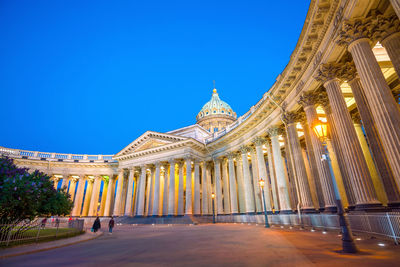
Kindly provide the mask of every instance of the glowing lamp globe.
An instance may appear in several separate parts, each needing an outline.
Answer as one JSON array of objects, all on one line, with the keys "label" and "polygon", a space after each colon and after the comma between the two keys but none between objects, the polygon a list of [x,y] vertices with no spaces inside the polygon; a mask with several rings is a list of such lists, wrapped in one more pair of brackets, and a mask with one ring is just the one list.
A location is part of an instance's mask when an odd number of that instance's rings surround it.
[{"label": "glowing lamp globe", "polygon": [[216,198],[215,197],[215,194],[213,192],[211,195],[212,199]]},{"label": "glowing lamp globe", "polygon": [[259,182],[260,187],[263,188],[265,184],[265,181],[262,179],[260,179]]},{"label": "glowing lamp globe", "polygon": [[321,140],[326,140],[328,136],[328,124],[319,120],[317,120],[312,127],[317,137]]}]

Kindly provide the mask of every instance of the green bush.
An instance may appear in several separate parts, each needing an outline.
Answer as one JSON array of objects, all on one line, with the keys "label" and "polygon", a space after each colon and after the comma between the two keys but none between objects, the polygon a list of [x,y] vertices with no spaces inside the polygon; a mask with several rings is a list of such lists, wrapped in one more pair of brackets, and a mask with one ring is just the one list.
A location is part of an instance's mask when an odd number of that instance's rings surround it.
[{"label": "green bush", "polygon": [[56,190],[52,181],[49,176],[37,170],[30,174],[26,168],[20,168],[15,165],[12,159],[5,157],[0,157],[0,224],[11,224],[15,225],[25,220],[31,221],[40,216],[67,215],[72,211],[73,204],[68,195],[65,187],[60,190]]}]

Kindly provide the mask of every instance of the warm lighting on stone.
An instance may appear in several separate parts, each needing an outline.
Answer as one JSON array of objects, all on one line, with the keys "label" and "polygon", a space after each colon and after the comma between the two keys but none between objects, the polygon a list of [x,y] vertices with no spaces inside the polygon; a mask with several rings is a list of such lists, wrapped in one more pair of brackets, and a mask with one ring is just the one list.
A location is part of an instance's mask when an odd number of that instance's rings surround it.
[{"label": "warm lighting on stone", "polygon": [[328,135],[328,126],[326,122],[323,122],[319,120],[318,120],[313,124],[312,128],[314,131],[317,137],[322,140],[326,140],[326,139]]},{"label": "warm lighting on stone", "polygon": [[260,187],[263,188],[264,188],[265,182],[263,179],[260,179],[259,182]]}]

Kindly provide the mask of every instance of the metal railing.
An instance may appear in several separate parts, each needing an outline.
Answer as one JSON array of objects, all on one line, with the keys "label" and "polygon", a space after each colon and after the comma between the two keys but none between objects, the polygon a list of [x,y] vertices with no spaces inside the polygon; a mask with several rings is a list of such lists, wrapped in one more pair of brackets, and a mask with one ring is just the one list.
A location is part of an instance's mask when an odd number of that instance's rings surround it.
[{"label": "metal railing", "polygon": [[39,242],[43,240],[50,240],[68,236],[75,235],[83,231],[83,227],[84,223],[83,220],[70,220],[67,218],[59,218],[58,221],[55,217],[54,219],[48,219],[45,223],[43,219],[39,219],[32,221],[25,221],[15,224],[0,223],[0,247],[12,246],[35,242]]},{"label": "metal railing", "polygon": [[[395,245],[400,242],[400,212],[390,212],[386,213],[356,214],[347,214],[352,231],[357,233],[375,236],[385,239],[394,241]],[[298,214],[276,214],[274,215],[268,215],[268,219],[271,225],[292,226],[297,226],[308,227],[313,229],[315,228],[336,230],[340,229],[338,216],[335,214],[302,214],[300,218],[299,218]],[[217,222],[230,223],[255,223],[264,224],[264,214],[258,214],[256,215],[217,215]]]},{"label": "metal railing", "polygon": [[112,157],[115,155],[98,155],[76,154],[54,153],[46,152],[32,151],[16,149],[6,148],[0,146],[0,155],[4,155],[8,156],[12,158],[21,158],[41,160],[58,161],[73,162],[77,160],[80,162],[96,162],[103,163],[104,161],[113,162],[117,162]]}]

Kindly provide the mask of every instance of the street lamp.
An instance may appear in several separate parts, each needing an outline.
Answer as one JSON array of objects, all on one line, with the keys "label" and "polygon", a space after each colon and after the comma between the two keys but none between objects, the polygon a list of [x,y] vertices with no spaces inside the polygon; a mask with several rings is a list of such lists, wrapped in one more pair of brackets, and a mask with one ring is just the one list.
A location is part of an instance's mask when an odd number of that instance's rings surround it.
[{"label": "street lamp", "polygon": [[212,200],[212,204],[213,218],[213,224],[215,224],[216,223],[215,218],[215,209],[214,207],[215,203],[214,205],[215,194],[213,193],[211,194]]},{"label": "street lamp", "polygon": [[269,228],[270,226],[268,220],[266,206],[265,200],[264,189],[265,182],[262,178],[259,180],[259,184],[261,188],[262,192],[262,196],[264,209],[265,223],[265,228]]},{"label": "street lamp", "polygon": [[332,168],[329,155],[329,152],[327,148],[328,132],[328,124],[319,120],[315,120],[317,121],[311,126],[316,135],[320,140],[325,150],[321,160],[326,160],[328,163],[334,189],[337,207],[337,211],[342,234],[342,246],[343,252],[348,253],[356,253],[358,250],[354,242],[352,232],[348,222],[348,220],[344,210],[336,181]]}]

